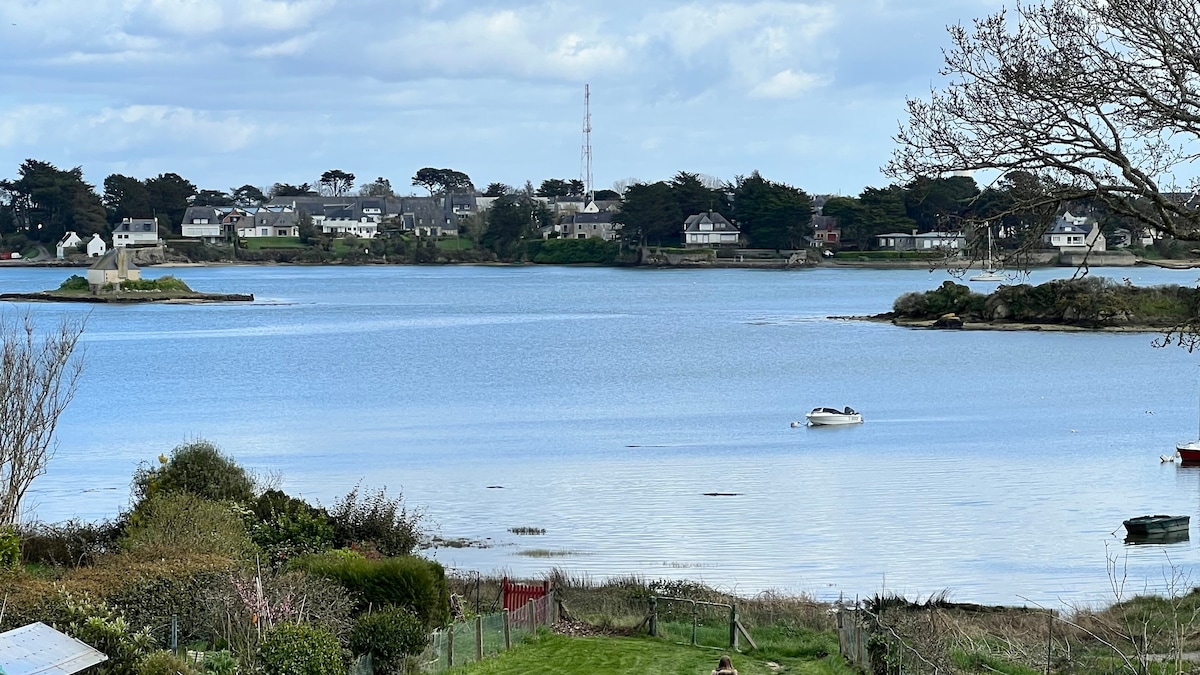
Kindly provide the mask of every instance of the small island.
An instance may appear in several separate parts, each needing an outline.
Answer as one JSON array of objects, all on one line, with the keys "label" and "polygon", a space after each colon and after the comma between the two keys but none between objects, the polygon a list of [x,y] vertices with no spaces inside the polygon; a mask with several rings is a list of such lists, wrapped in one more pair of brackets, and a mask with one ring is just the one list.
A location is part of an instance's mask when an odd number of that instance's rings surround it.
[{"label": "small island", "polygon": [[1200,289],[1173,285],[1144,287],[1100,277],[1086,277],[1079,279],[1056,280],[1033,286],[1027,284],[1003,285],[989,295],[974,292],[966,286],[948,280],[935,290],[903,294],[895,301],[891,312],[865,317],[854,318],[888,322],[907,327],[989,330],[1035,330],[1149,332],[1170,331],[1193,324],[1200,315]]},{"label": "small island", "polygon": [[141,279],[139,268],[131,262],[125,248],[120,246],[109,251],[87,270],[87,277],[73,275],[64,281],[58,289],[28,293],[0,293],[0,301],[80,302],[89,303],[116,303],[120,304],[157,302],[164,303],[248,302],[254,299],[252,294],[205,293],[194,291],[182,280],[170,275],[155,279]]}]

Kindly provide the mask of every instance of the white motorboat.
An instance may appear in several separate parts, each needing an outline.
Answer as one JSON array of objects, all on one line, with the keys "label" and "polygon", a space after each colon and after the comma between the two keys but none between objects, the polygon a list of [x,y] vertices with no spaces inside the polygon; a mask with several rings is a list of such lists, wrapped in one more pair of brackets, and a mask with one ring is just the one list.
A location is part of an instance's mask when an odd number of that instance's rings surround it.
[{"label": "white motorboat", "polygon": [[848,406],[843,410],[825,407],[819,407],[806,414],[807,423],[812,426],[825,426],[862,424],[862,415]]}]

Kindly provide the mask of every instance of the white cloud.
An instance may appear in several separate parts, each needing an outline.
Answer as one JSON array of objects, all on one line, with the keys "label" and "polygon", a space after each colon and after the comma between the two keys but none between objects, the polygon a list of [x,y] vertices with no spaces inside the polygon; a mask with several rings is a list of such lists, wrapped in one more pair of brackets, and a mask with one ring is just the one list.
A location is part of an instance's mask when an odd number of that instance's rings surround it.
[{"label": "white cloud", "polygon": [[68,111],[58,106],[39,104],[22,105],[0,110],[0,147],[15,147],[19,144],[37,143],[41,139],[44,133],[68,116]]},{"label": "white cloud", "polygon": [[790,69],[786,69],[777,73],[773,76],[756,84],[749,92],[752,97],[771,99],[783,99],[796,98],[806,91],[824,83],[824,79],[809,73],[802,72],[798,73]]}]

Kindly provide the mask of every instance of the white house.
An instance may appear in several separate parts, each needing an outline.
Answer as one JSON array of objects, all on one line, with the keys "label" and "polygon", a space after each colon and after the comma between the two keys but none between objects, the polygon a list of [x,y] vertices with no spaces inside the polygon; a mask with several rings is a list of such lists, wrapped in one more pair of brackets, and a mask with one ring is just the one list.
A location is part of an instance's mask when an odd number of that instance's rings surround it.
[{"label": "white house", "polygon": [[1080,250],[1105,251],[1108,245],[1099,224],[1086,217],[1074,216],[1070,212],[1066,212],[1056,220],[1053,227],[1043,235],[1043,243],[1050,247],[1062,250],[1075,249]]},{"label": "white house", "polygon": [[694,215],[688,217],[684,224],[684,247],[737,246],[740,242],[740,231],[721,214],[711,211]]},{"label": "white house", "polygon": [[159,241],[157,229],[157,221],[153,218],[125,218],[113,228],[113,246],[118,247],[147,245],[157,245]]},{"label": "white house", "polygon": [[125,247],[115,247],[88,268],[86,276],[90,288],[94,292],[108,284],[117,285],[124,281],[140,279],[140,269],[129,260],[129,254]]},{"label": "white house", "polygon": [[955,251],[965,248],[966,240],[965,236],[959,232],[935,232],[916,234],[914,238],[914,249],[928,251],[934,250]]},{"label": "white house", "polygon": [[73,249],[84,242],[75,231],[70,231],[65,234],[62,240],[59,241],[56,248],[57,255],[57,259],[61,260],[65,258],[67,249]]},{"label": "white house", "polygon": [[107,252],[108,248],[107,244],[99,234],[94,234],[92,239],[87,242],[86,249],[88,257],[101,257]]}]

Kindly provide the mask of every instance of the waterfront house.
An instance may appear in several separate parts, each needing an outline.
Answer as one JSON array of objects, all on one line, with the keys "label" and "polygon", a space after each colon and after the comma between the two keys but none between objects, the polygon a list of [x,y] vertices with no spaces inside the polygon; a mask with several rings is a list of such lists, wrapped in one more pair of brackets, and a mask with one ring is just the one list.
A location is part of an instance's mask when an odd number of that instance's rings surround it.
[{"label": "waterfront house", "polygon": [[62,260],[65,258],[67,250],[76,248],[84,242],[75,231],[68,231],[58,243],[56,247],[56,254],[57,259]]},{"label": "waterfront house", "polygon": [[1085,250],[1100,251],[1106,251],[1107,243],[1098,223],[1087,217],[1073,215],[1068,211],[1057,218],[1054,224],[1042,237],[1044,245],[1064,251],[1081,251]]},{"label": "waterfront house", "polygon": [[740,231],[720,213],[711,211],[690,216],[686,220],[683,227],[685,247],[739,246],[740,242]]},{"label": "waterfront house", "polygon": [[602,210],[596,202],[589,202],[583,210],[563,217],[561,227],[562,236],[569,238],[598,238],[608,241],[612,241],[619,226],[613,222],[613,212],[606,210]]},{"label": "waterfront house", "polygon": [[841,246],[841,231],[836,218],[831,216],[817,215],[813,215],[812,220],[813,234],[810,241],[812,246],[817,247],[827,247],[836,248]]},{"label": "waterfront house", "polygon": [[881,250],[900,251],[908,251],[916,249],[916,233],[886,233],[884,234],[876,235],[876,248]]},{"label": "waterfront house", "polygon": [[966,237],[960,232],[935,231],[914,235],[914,249],[921,251],[960,251],[966,248]]},{"label": "waterfront house", "polygon": [[140,269],[129,260],[129,254],[125,246],[112,248],[88,268],[86,276],[90,288],[94,293],[109,284],[116,285],[124,281],[140,279]]},{"label": "waterfront house", "polygon": [[101,236],[100,234],[94,234],[92,238],[87,242],[86,249],[87,255],[89,258],[102,256],[107,252],[108,248],[107,244]]},{"label": "waterfront house", "polygon": [[113,248],[131,246],[151,246],[160,244],[157,228],[157,221],[153,218],[126,218],[113,227]]}]

